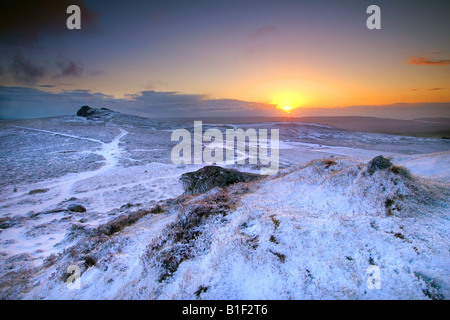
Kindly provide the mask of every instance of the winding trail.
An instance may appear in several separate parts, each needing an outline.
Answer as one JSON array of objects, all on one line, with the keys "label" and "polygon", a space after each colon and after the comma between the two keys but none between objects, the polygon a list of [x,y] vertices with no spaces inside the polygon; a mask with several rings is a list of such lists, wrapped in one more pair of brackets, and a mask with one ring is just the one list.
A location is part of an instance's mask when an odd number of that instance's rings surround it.
[{"label": "winding trail", "polygon": [[[58,204],[72,196],[72,190],[74,185],[86,179],[88,179],[104,173],[113,168],[118,164],[122,150],[119,145],[122,138],[128,134],[127,130],[120,129],[120,132],[112,141],[108,143],[95,139],[45,130],[32,128],[15,126],[15,127],[27,130],[31,130],[56,135],[95,142],[101,144],[101,148],[91,152],[101,156],[105,159],[105,163],[100,169],[71,174],[55,179],[53,184],[49,184],[47,188],[51,190],[48,193],[49,198],[33,205],[29,204],[24,207],[17,208],[14,214],[25,214],[31,211],[40,212],[50,207]],[[4,204],[5,206],[16,203],[18,199],[22,198],[25,194],[22,194],[12,198]]]},{"label": "winding trail", "polygon": [[50,131],[49,130],[39,129],[21,126],[11,126],[16,128],[28,130],[41,132],[48,133],[53,135],[57,135],[66,137],[84,140],[90,141],[98,143],[105,144],[105,143],[99,140],[90,138],[82,137],[79,136],[62,133]]}]

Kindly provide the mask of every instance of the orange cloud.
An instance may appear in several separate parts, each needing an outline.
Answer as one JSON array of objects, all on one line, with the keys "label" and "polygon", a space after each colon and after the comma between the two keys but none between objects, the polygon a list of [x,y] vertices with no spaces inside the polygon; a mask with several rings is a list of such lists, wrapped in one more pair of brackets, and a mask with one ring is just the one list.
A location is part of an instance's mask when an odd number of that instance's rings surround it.
[{"label": "orange cloud", "polygon": [[421,65],[450,65],[450,60],[444,60],[432,59],[421,57],[419,57],[413,56],[409,58],[407,62],[408,64]]}]

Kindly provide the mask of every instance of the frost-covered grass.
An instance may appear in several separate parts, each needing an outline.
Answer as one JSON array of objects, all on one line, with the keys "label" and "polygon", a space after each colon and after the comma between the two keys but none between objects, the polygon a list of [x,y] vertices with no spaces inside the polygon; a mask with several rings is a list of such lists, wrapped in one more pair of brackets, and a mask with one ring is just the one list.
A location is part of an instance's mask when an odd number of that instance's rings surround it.
[{"label": "frost-covered grass", "polygon": [[[81,278],[82,286],[81,290],[68,290],[64,281],[65,268],[71,264],[85,265],[86,256],[65,254],[50,267],[39,270],[30,292],[24,298],[52,298],[191,299],[440,299],[449,297],[448,208],[448,191],[428,184],[416,177],[404,177],[389,169],[379,171],[370,176],[364,174],[366,167],[362,162],[337,159],[332,166],[326,161],[315,161],[265,181],[233,185],[224,190],[216,188],[203,195],[179,197],[168,202],[163,213],[151,214],[100,242],[81,240],[83,245],[78,244],[74,248],[85,248],[84,254],[95,258],[95,265],[86,267]],[[379,266],[381,278],[381,289],[368,289],[367,282],[369,275],[367,271],[370,266]],[[390,214],[386,211],[385,198],[400,192],[402,196],[399,211]]]},{"label": "frost-covered grass", "polygon": [[[275,176],[246,184],[235,184],[224,189],[216,188],[202,195],[184,195],[179,179],[184,172],[197,170],[200,166],[176,166],[168,162],[170,130],[178,125],[128,116],[114,115],[94,122],[75,117],[20,121],[1,124],[2,174],[7,180],[0,192],[0,294],[2,298],[39,299],[444,299],[450,296],[449,214],[448,145],[444,141],[350,132],[326,126],[274,123],[281,131],[280,156],[282,170]],[[380,154],[391,157],[392,166],[369,174],[366,166],[370,159]],[[76,264],[81,270],[81,289],[67,289],[67,268]],[[381,289],[368,289],[369,266],[380,267]],[[86,212],[73,212],[67,209],[71,203],[86,207]],[[234,165],[235,169],[252,172],[258,168]]]},{"label": "frost-covered grass", "polygon": [[[360,175],[359,164],[340,161],[334,171],[324,172],[325,166],[321,160],[284,176],[264,183],[258,190],[244,198],[240,207],[226,218],[228,222],[221,225],[212,225],[210,229],[212,241],[208,253],[187,261],[180,265],[173,278],[168,280],[160,297],[182,299],[195,299],[199,287],[208,288],[200,297],[206,299],[422,299],[448,297],[449,292],[448,215],[448,194],[441,194],[442,190],[432,190],[437,194],[425,196],[429,201],[408,197],[415,197],[429,187],[416,180],[416,187],[404,181],[398,181],[392,172],[380,172],[371,178]],[[405,212],[388,215],[384,205],[385,193],[389,189],[387,194],[401,190],[411,202],[403,202]],[[372,290],[367,287],[367,268],[373,264],[381,268],[381,290]]]}]

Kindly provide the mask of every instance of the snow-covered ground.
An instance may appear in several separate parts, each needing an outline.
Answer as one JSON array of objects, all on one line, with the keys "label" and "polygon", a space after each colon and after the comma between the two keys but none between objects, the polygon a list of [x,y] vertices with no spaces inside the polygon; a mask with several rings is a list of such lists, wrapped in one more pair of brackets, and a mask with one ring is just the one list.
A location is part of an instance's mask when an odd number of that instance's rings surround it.
[{"label": "snow-covered ground", "polygon": [[[242,128],[278,128],[280,132],[280,171],[277,175],[247,184],[237,184],[223,190],[216,188],[204,195],[184,196],[179,179],[182,173],[197,170],[201,165],[175,165],[170,161],[171,131],[184,126],[192,130],[192,124],[158,121],[113,113],[106,118],[93,121],[78,117],[65,117],[0,122],[0,200],[0,294],[3,298],[40,299],[331,299],[446,299],[450,298],[449,209],[450,143],[446,140],[405,137],[349,131],[321,125],[283,122],[233,125]],[[365,174],[368,161],[381,154],[390,158],[394,165],[406,167],[410,171],[381,170],[372,175]],[[80,289],[68,289],[66,268],[76,264],[81,270]],[[367,282],[375,265],[379,273],[380,289],[371,289]],[[115,221],[129,221],[115,232],[102,232]],[[237,170],[259,173],[258,167],[249,165],[233,165]],[[68,211],[70,204],[82,205],[87,212]],[[196,214],[203,211],[203,216],[195,221]],[[159,204],[163,210],[152,210]]]}]

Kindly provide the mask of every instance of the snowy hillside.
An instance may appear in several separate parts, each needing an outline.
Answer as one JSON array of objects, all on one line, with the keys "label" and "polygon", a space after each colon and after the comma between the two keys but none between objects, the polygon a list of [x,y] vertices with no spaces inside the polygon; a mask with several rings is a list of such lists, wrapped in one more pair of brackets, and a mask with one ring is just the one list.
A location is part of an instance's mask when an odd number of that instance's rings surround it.
[{"label": "snowy hillside", "polygon": [[[181,174],[199,169],[202,165],[175,165],[170,162],[171,130],[182,127],[192,128],[192,123],[158,121],[113,113],[97,118],[67,117],[0,122],[1,165],[0,206],[0,297],[9,299],[450,299],[449,209],[450,144],[447,140],[405,137],[348,131],[328,126],[298,123],[271,123],[224,125],[218,128],[280,128],[280,172],[276,175],[245,183],[233,184],[225,188],[215,188],[203,194],[185,195],[180,180]],[[80,289],[69,289],[67,267],[77,265],[81,272]],[[373,265],[379,268],[380,289],[371,288],[368,283]],[[372,167],[370,160],[382,154],[392,162],[386,167]],[[250,165],[233,165],[234,170],[257,173],[259,168]]]}]

